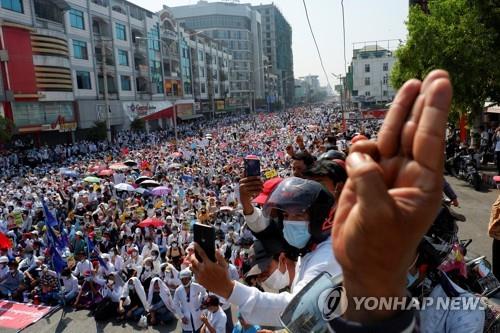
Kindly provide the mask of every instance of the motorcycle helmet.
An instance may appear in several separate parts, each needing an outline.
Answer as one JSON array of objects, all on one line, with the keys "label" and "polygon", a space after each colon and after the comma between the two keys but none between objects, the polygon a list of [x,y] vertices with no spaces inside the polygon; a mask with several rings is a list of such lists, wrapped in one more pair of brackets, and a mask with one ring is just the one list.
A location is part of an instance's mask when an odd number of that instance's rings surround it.
[{"label": "motorcycle helmet", "polygon": [[458,241],[458,228],[456,221],[461,218],[456,214],[447,206],[443,204],[438,215],[420,243],[418,249],[419,257],[418,262],[422,264],[426,264],[430,266],[430,268],[437,268],[447,259],[454,246]]},{"label": "motorcycle helmet", "polygon": [[346,157],[345,153],[341,152],[337,150],[328,150],[328,151],[320,155],[318,159],[319,161],[322,160],[334,160],[336,159],[345,161]]},{"label": "motorcycle helmet", "polygon": [[292,214],[309,213],[309,232],[311,236],[309,243],[320,243],[329,237],[332,224],[330,218],[330,214],[335,202],[334,197],[318,182],[295,177],[291,177],[283,180],[273,191],[266,202],[263,207],[263,214],[267,217],[271,217],[274,210],[285,212]]}]

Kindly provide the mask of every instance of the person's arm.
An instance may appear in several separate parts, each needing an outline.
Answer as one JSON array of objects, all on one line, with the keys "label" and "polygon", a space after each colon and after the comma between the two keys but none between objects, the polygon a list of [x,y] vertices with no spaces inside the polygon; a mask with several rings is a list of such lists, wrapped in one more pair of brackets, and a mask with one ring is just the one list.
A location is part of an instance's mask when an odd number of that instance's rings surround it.
[{"label": "person's arm", "polygon": [[497,198],[497,199],[493,205],[492,205],[489,223],[488,230],[489,236],[496,239],[500,239],[500,194]]}]

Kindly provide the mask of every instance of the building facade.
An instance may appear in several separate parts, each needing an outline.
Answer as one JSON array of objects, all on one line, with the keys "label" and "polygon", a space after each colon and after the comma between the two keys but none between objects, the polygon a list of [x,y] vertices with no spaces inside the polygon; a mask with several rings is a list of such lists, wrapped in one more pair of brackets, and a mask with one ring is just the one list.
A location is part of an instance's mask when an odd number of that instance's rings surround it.
[{"label": "building facade", "polygon": [[[17,134],[33,134],[41,145],[40,136],[50,140],[51,135],[60,141],[60,132],[68,132],[66,139],[71,142],[75,130],[91,128],[97,121],[104,121],[108,118],[113,132],[128,128],[131,122],[138,118],[144,119],[150,129],[172,125],[173,114],[185,119],[196,117],[196,106],[194,98],[192,62],[189,42],[169,12],[165,10],[157,14],[122,0],[10,0],[1,2],[0,17],[1,21],[0,48],[1,76],[0,113],[13,120]],[[229,64],[232,56],[218,43],[212,40],[217,56]],[[217,82],[217,91],[221,85],[228,86],[227,76],[224,83]],[[224,98],[229,98],[229,89],[225,89]]]},{"label": "building facade", "polygon": [[350,70],[352,77],[352,87],[351,96],[354,108],[361,108],[373,106],[379,104],[386,104],[394,99],[395,92],[390,83],[390,76],[391,70],[396,60],[391,51],[377,44],[373,45],[368,45],[353,51],[353,56]]},{"label": "building facade", "polygon": [[222,43],[232,54],[232,63],[230,69],[230,77],[231,105],[248,109],[253,108],[254,100],[265,98],[263,53],[262,52],[262,41],[261,18],[260,13],[247,4],[217,2],[211,3],[200,1],[194,5],[171,7],[174,17],[187,28],[204,34]]},{"label": "building facade", "polygon": [[278,78],[278,82],[279,100],[286,99],[287,104],[292,103],[294,99],[295,90],[294,85],[293,59],[292,44],[292,28],[280,10],[273,4],[253,6],[261,14],[262,24],[263,51],[271,66],[271,70]]}]

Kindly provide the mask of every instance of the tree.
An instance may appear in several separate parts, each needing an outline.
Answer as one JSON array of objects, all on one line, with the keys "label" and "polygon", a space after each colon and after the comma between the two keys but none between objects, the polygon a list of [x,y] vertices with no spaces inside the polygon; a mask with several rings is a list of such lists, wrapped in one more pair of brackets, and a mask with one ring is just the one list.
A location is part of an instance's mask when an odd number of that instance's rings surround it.
[{"label": "tree", "polygon": [[466,112],[473,117],[479,115],[487,98],[497,98],[492,93],[499,71],[496,64],[500,49],[500,45],[495,43],[498,38],[498,31],[493,27],[493,18],[488,22],[483,21],[484,11],[493,7],[490,0],[430,0],[428,4],[429,15],[416,6],[411,8],[409,18],[407,22],[408,34],[407,43],[399,48],[396,52],[397,61],[391,73],[391,81],[393,86],[398,88],[407,80],[414,77],[422,79],[433,69],[440,68],[447,70],[450,74],[454,90],[453,108],[451,117],[456,119],[457,113]]},{"label": "tree", "polygon": [[12,137],[13,133],[14,126],[13,122],[9,119],[2,116],[0,116],[0,143],[6,143],[10,141]]},{"label": "tree", "polygon": [[145,121],[141,118],[137,118],[133,120],[130,125],[131,130],[136,132],[140,132],[145,130]]},{"label": "tree", "polygon": [[104,121],[96,121],[93,127],[88,130],[88,139],[92,141],[98,141],[106,139],[107,132],[106,127],[106,122]]}]

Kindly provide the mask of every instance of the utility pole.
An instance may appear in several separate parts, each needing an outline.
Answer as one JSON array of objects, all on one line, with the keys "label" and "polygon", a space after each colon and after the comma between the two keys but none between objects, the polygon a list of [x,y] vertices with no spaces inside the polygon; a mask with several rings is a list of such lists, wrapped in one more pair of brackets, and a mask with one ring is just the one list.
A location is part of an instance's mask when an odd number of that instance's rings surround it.
[{"label": "utility pole", "polygon": [[110,114],[110,109],[108,91],[107,79],[106,62],[106,53],[105,42],[101,37],[102,59],[102,69],[103,75],[104,93],[105,107],[106,121],[106,125],[107,139],[108,143],[111,143],[112,139],[111,134],[110,117],[109,112]]}]

